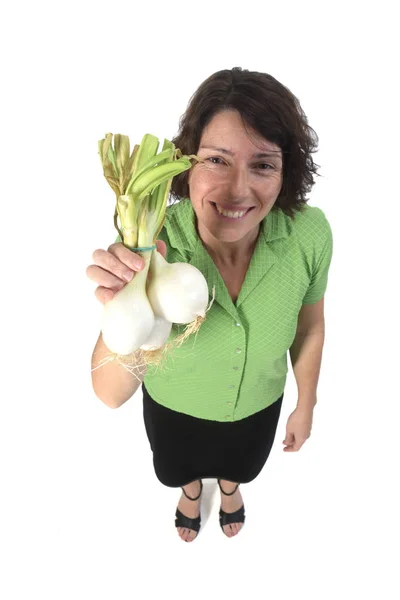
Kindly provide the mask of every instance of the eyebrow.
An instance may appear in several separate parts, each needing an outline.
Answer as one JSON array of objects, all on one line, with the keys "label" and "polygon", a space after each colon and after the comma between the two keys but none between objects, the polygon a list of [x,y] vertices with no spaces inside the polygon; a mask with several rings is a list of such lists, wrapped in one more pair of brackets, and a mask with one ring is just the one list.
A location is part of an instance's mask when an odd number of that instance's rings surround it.
[{"label": "eyebrow", "polygon": [[[260,158],[269,157],[280,158],[279,153],[280,155],[280,150],[270,150],[270,151],[258,153],[253,154],[253,158]],[[208,145],[209,146],[200,146],[199,150],[202,149],[208,149],[215,150],[228,155],[233,156],[235,156],[233,152],[227,149]]]}]

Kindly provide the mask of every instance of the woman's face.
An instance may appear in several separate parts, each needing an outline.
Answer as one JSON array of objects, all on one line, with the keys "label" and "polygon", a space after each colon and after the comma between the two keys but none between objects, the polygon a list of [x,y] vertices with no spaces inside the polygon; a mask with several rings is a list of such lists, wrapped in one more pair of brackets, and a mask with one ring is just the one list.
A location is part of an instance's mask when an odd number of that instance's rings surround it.
[{"label": "woman's face", "polygon": [[189,186],[190,198],[197,217],[199,234],[203,240],[209,236],[221,242],[236,242],[246,237],[251,238],[258,232],[259,224],[272,208],[279,194],[282,184],[282,154],[279,147],[269,142],[254,130],[244,127],[239,112],[232,110],[226,110],[215,115],[203,132],[197,153],[205,162],[196,164],[189,172]]}]

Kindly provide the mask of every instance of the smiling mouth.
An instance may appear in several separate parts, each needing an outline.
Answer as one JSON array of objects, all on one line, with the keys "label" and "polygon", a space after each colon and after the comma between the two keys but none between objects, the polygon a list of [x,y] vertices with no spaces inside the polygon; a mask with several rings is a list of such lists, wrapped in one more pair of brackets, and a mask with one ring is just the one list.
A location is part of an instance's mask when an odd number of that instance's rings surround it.
[{"label": "smiling mouth", "polygon": [[218,206],[213,202],[211,202],[217,215],[222,218],[232,220],[239,220],[244,218],[250,211],[254,209],[254,207],[251,207],[239,210],[225,210]]}]

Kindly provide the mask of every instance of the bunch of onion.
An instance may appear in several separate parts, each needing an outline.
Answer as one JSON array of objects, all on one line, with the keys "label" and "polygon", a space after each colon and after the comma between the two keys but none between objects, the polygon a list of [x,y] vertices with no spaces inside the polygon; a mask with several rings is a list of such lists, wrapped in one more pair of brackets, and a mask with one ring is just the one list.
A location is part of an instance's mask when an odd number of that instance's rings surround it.
[{"label": "bunch of onion", "polygon": [[190,335],[198,330],[208,309],[208,286],[203,274],[196,268],[186,263],[168,263],[156,249],[155,242],[164,224],[168,197],[173,177],[189,169],[201,159],[194,155],[185,156],[168,140],[164,140],[162,151],[158,153],[159,139],[150,134],[144,135],[141,144],[135,146],[131,155],[129,137],[124,135],[108,133],[99,143],[99,152],[105,177],[117,197],[113,222],[124,245],[144,258],[145,265],[103,308],[101,327],[103,341],[112,354],[109,359],[116,358],[125,366],[138,366],[138,354],[143,364],[157,363],[160,359],[160,352],[165,351],[173,323],[187,325],[185,332],[174,340],[174,344],[180,344]]}]

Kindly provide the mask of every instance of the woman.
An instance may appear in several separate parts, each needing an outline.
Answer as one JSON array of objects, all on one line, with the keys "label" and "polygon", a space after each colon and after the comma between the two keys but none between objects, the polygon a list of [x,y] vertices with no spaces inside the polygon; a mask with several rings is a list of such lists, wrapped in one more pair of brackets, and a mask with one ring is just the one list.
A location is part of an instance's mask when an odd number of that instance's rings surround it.
[{"label": "woman", "polygon": [[[163,371],[150,368],[138,380],[116,363],[91,371],[94,391],[109,407],[118,407],[131,397],[143,380],[143,407],[146,430],[153,454],[155,473],[166,486],[182,487],[183,492],[176,511],[176,526],[183,541],[193,541],[199,532],[202,478],[217,478],[221,491],[220,527],[229,538],[239,533],[245,519],[244,506],[239,485],[254,480],[263,468],[272,447],[280,413],[287,373],[287,353],[289,349],[299,394],[296,408],[288,419],[284,450],[296,452],[310,435],[324,338],[324,299],[332,253],[332,231],[323,211],[307,205],[306,193],[310,191],[316,169],[311,156],[317,145],[317,138],[293,93],[270,75],[236,68],[217,72],[204,81],[192,97],[173,143],[185,154],[196,154],[205,159],[173,180],[171,192],[178,201],[168,207],[166,221],[156,246],[170,262],[190,262],[202,271],[211,290],[215,285],[215,300],[194,341],[190,338],[174,352]],[[118,242],[106,250],[95,250],[87,275],[98,284],[95,295],[104,304],[143,267],[143,259]],[[93,367],[109,352],[100,335],[91,358]]]}]

